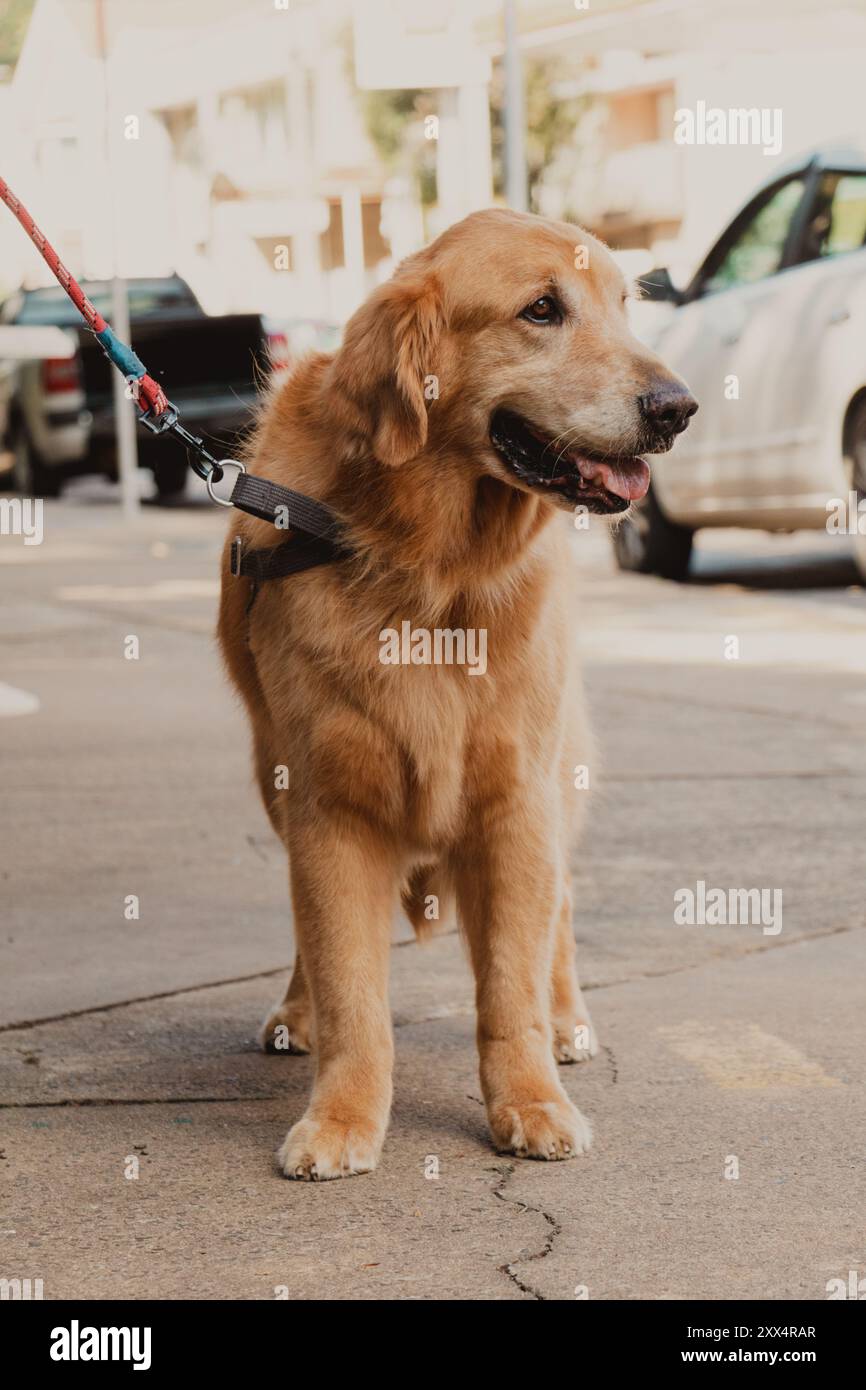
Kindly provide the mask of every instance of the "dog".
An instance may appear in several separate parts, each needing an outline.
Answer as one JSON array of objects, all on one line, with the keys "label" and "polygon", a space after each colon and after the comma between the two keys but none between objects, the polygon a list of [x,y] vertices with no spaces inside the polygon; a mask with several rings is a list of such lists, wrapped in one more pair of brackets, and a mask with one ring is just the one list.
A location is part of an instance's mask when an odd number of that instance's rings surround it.
[{"label": "dog", "polygon": [[[250,470],[328,504],[343,523],[353,553],[333,563],[261,586],[250,607],[250,580],[232,576],[226,544],[218,634],[228,671],[249,711],[258,781],[270,820],[288,853],[298,955],[288,991],[263,1028],[266,1047],[281,1029],[285,1051],[317,1053],[316,1078],[307,1110],[289,1131],[277,1157],[287,1178],[322,1180],[371,1171],[381,1154],[391,1104],[393,1044],[387,989],[392,916],[399,898],[419,937],[445,921],[453,903],[475,972],[480,1083],[496,1149],[545,1161],[572,1158],[590,1146],[591,1127],[560,1084],[556,1064],[591,1058],[598,1046],[576,972],[569,862],[588,794],[575,788],[574,768],[592,763],[592,747],[575,651],[576,612],[564,512],[616,517],[647,492],[650,469],[641,454],[667,450],[698,407],[685,384],[629,332],[627,284],[604,244],[575,226],[496,208],[472,214],[403,262],[350,319],[338,352],[307,356],[266,402],[249,447]],[[422,631],[453,634],[485,633],[486,665],[431,660]],[[244,517],[230,531],[257,548],[279,544],[286,536],[260,520]],[[384,634],[402,634],[386,661]],[[409,624],[410,658],[398,656]]]}]

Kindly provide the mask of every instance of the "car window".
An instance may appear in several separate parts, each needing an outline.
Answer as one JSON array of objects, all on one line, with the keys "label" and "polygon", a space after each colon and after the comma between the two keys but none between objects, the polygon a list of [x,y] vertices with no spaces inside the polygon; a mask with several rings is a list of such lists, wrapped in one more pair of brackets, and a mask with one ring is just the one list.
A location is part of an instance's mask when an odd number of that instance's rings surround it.
[{"label": "car window", "polygon": [[803,247],[799,259],[805,261],[831,257],[860,249],[866,244],[866,174],[847,174],[839,172],[826,172],[821,176],[813,210],[805,231]]},{"label": "car window", "polygon": [[[12,321],[19,324],[37,325],[78,326],[81,321],[79,313],[62,288],[53,286],[22,292]],[[185,307],[198,307],[192,293],[182,280],[174,278],[159,280],[133,280],[127,282],[130,314],[132,318],[140,318],[163,311]],[[109,282],[92,282],[84,281],[81,286],[85,294],[103,316],[110,320],[112,307],[111,286]]]},{"label": "car window", "polygon": [[775,273],[780,266],[792,220],[802,198],[804,183],[800,177],[788,181],[769,195],[740,229],[724,253],[720,262],[703,285],[704,293],[713,293],[736,286],[754,283]]}]

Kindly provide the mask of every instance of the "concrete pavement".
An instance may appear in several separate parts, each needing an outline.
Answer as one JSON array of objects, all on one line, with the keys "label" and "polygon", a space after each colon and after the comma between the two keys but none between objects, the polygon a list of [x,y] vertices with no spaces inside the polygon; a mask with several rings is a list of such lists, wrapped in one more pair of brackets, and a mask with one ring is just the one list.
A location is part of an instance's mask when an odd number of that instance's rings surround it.
[{"label": "concrete pavement", "polygon": [[[487,1143],[474,1055],[471,981],[457,937],[394,946],[392,991],[397,1048],[394,1119],[377,1173],[317,1187],[280,1180],[271,1154],[303,1106],[312,1060],[260,1055],[253,1044],[258,1021],[283,986],[291,936],[283,859],[251,787],[246,728],[220,673],[212,638],[222,517],[205,508],[145,511],[133,535],[123,531],[111,499],[88,487],[46,509],[43,545],[0,537],[2,672],[0,723],[3,928],[0,949],[0,1276],[42,1278],[46,1297],[338,1298],[342,1299],[825,1298],[828,1280],[866,1274],[864,1104],[862,828],[866,809],[866,599],[836,538],[702,537],[696,582],[685,587],[615,573],[603,536],[576,537],[585,600],[581,637],[604,768],[576,868],[582,969],[604,1049],[594,1062],[562,1071],[569,1094],[592,1119],[597,1140],[589,1157],[552,1166],[497,1157]],[[673,894],[702,880],[709,886],[782,890],[783,927],[676,925]],[[128,637],[138,638],[139,659],[124,658]]]}]

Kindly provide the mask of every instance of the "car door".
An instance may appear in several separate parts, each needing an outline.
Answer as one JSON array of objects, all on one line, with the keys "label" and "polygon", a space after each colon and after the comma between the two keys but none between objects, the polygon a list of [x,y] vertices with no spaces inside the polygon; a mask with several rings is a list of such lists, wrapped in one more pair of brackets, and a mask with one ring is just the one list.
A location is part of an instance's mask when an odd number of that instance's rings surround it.
[{"label": "car door", "polygon": [[685,377],[701,408],[669,457],[655,461],[655,489],[664,510],[675,519],[705,525],[751,505],[767,486],[767,479],[755,460],[752,438],[762,419],[761,394],[767,371],[773,370],[779,347],[774,330],[774,305],[784,293],[788,257],[803,213],[807,182],[805,171],[782,178],[759,193],[721,236],[687,291],[686,301],[663,328],[654,345],[662,358]]},{"label": "car door", "polygon": [[862,338],[863,309],[866,298],[866,167],[826,168],[814,172],[812,194],[782,295],[773,307],[773,331],[779,346],[773,362],[763,367],[763,387],[750,448],[767,481],[766,505],[773,505],[769,487],[774,486],[781,506],[823,514],[829,493],[838,494],[841,477],[842,418],[845,406],[866,377],[866,348]]}]

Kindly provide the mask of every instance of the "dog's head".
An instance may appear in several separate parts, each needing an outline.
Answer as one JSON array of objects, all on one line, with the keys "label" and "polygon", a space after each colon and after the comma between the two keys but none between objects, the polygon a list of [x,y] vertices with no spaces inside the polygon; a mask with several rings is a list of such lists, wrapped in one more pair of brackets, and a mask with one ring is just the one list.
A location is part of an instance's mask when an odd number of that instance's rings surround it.
[{"label": "dog's head", "polygon": [[472,468],[569,508],[577,503],[602,514],[619,513],[648,490],[650,469],[640,455],[668,450],[698,406],[684,383],[630,333],[627,320],[628,286],[605,246],[579,228],[499,209],[470,215],[400,267],[393,279],[376,291],[350,322],[336,363],[337,381],[358,408],[375,455],[393,467],[423,452],[460,452]]}]

